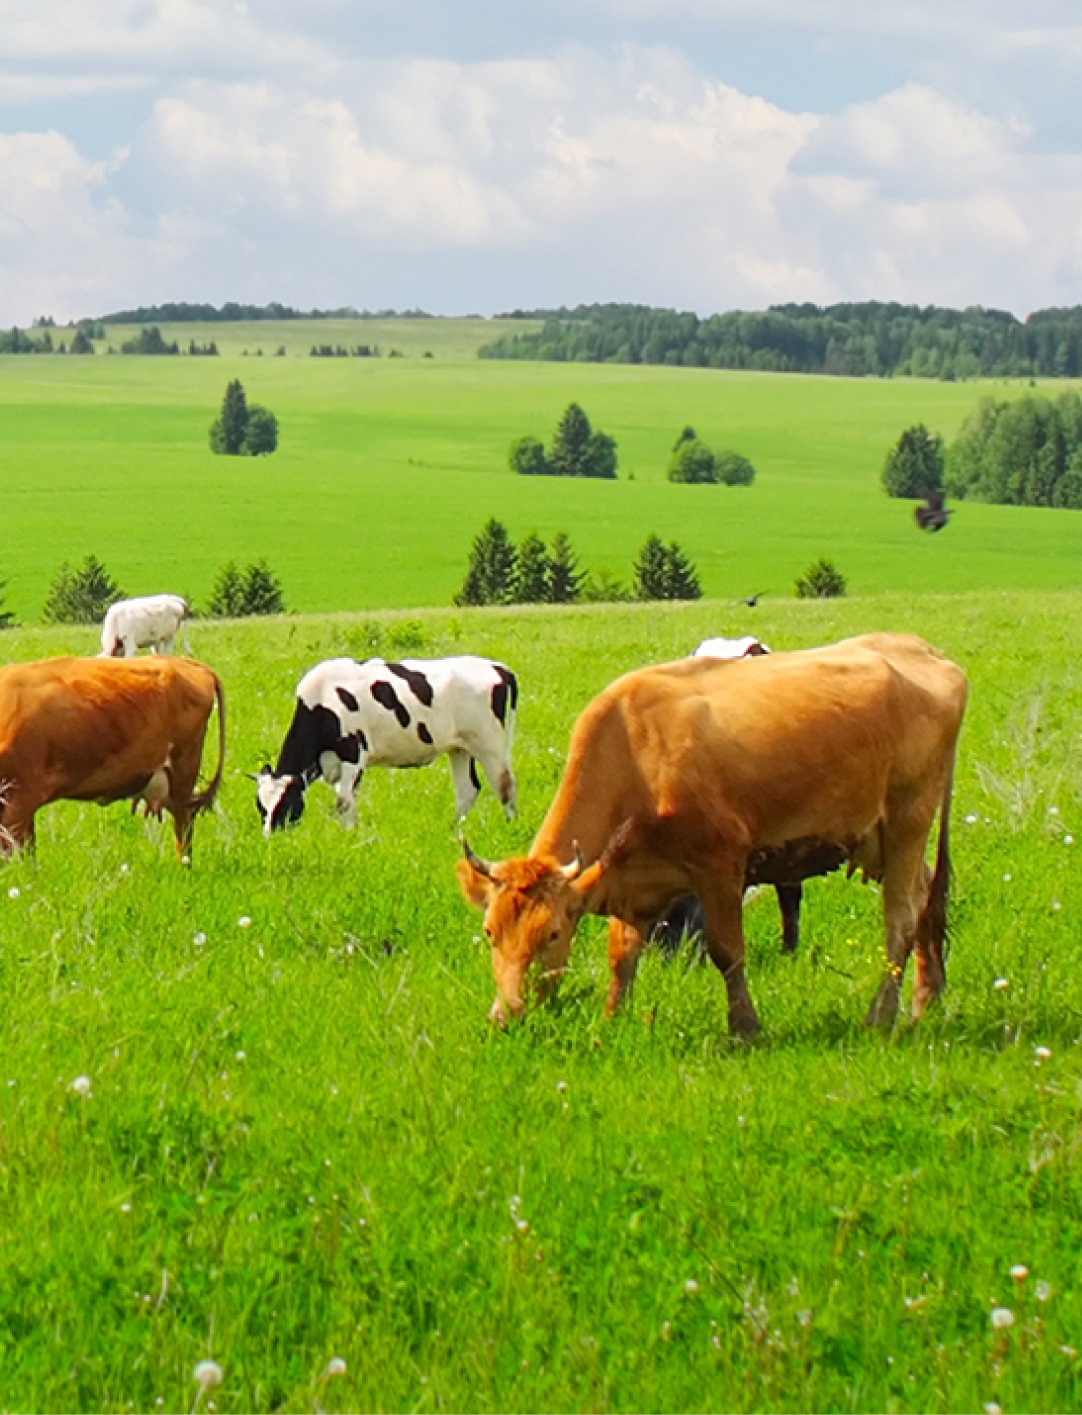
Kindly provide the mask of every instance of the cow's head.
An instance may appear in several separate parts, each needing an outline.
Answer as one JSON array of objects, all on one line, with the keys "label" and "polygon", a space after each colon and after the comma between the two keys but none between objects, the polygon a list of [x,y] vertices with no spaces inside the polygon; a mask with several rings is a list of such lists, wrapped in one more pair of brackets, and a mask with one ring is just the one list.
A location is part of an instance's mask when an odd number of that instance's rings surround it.
[{"label": "cow's head", "polygon": [[589,907],[591,894],[627,838],[627,827],[622,827],[595,863],[587,866],[576,844],[573,861],[565,865],[551,859],[527,857],[492,863],[479,858],[463,840],[464,857],[456,866],[457,879],[467,902],[484,912],[484,932],[490,945],[497,995],[488,1017],[503,1026],[510,1015],[520,1017],[526,1009],[521,990],[532,964],[539,964],[542,971],[539,995],[542,999],[565,972],[574,928]]},{"label": "cow's head", "polygon": [[263,823],[263,835],[269,839],[272,832],[299,821],[304,811],[305,782],[303,777],[292,775],[276,776],[270,766],[266,764],[255,779],[257,784],[257,804]]}]

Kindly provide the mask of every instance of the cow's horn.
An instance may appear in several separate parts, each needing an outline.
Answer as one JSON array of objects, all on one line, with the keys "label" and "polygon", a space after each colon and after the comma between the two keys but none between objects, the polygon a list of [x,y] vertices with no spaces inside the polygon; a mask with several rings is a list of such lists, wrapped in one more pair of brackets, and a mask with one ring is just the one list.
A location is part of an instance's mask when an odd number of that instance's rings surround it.
[{"label": "cow's horn", "polygon": [[585,864],[585,859],[578,841],[573,841],[574,857],[571,863],[561,868],[564,876],[568,881],[574,880],[581,872]]},{"label": "cow's horn", "polygon": [[487,878],[492,878],[493,865],[475,854],[470,847],[464,835],[461,840],[464,856],[473,869]]}]

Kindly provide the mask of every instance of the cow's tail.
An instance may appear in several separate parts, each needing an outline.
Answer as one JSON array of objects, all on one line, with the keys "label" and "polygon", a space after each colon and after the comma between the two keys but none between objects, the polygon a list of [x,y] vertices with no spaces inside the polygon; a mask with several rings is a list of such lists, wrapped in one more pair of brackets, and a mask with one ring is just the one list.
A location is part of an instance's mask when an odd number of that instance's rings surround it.
[{"label": "cow's tail", "polygon": [[940,976],[940,986],[945,980],[945,963],[950,941],[948,911],[950,876],[949,831],[954,762],[952,758],[940,810],[940,828],[935,866],[927,898],[917,926],[916,939],[919,948],[926,950]]},{"label": "cow's tail", "polygon": [[215,800],[223,778],[225,755],[225,703],[223,686],[216,673],[214,677],[219,728],[218,763],[216,773],[203,790],[192,797],[188,804],[193,817],[199,813],[210,808]]}]

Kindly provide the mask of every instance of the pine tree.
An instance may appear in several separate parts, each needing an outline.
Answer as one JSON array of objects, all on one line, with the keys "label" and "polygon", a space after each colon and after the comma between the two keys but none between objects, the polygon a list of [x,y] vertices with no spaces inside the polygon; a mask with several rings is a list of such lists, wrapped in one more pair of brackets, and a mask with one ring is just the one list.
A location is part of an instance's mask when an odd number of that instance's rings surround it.
[{"label": "pine tree", "polygon": [[262,615],[281,614],[286,612],[281,584],[264,558],[248,565],[242,576],[242,615]]},{"label": "pine tree", "polygon": [[578,477],[589,475],[591,426],[585,413],[576,402],[568,405],[557,426],[549,456],[550,465],[557,475]]},{"label": "pine tree", "polygon": [[668,569],[668,555],[662,542],[656,533],[650,533],[640,550],[633,569],[633,592],[636,599],[647,601],[667,599]]},{"label": "pine tree", "polygon": [[217,575],[207,607],[208,616],[222,618],[232,618],[241,617],[244,612],[244,583],[242,575],[235,562],[231,560],[224,565]]},{"label": "pine tree", "polygon": [[510,601],[514,588],[517,554],[506,529],[496,518],[490,518],[476,538],[470,551],[466,577],[462,588],[454,598],[454,603],[462,605],[506,604]]},{"label": "pine tree", "polygon": [[578,569],[578,561],[567,533],[561,531],[554,534],[549,561],[549,603],[574,603],[580,598],[584,575]]},{"label": "pine tree", "polygon": [[514,581],[513,598],[516,603],[541,603],[550,599],[550,557],[544,542],[536,532],[530,532],[523,541],[518,550]]},{"label": "pine tree", "polygon": [[44,621],[51,623],[94,623],[99,621],[113,602],[126,596],[101,562],[91,553],[80,568],[74,568],[66,562],[61,566],[50,588],[43,610]]},{"label": "pine tree", "polygon": [[227,455],[240,455],[248,426],[249,414],[245,392],[240,380],[234,379],[228,383],[223,400],[219,418],[212,425],[210,432],[210,445],[216,453]]},{"label": "pine tree", "polygon": [[940,436],[931,434],[925,425],[919,424],[904,431],[893,449],[888,453],[881,476],[882,487],[889,496],[905,498],[921,498],[942,490],[944,465],[943,442]]},{"label": "pine tree", "polygon": [[667,589],[666,598],[674,600],[693,600],[701,598],[702,591],[696,570],[677,542],[673,541],[667,548]]}]

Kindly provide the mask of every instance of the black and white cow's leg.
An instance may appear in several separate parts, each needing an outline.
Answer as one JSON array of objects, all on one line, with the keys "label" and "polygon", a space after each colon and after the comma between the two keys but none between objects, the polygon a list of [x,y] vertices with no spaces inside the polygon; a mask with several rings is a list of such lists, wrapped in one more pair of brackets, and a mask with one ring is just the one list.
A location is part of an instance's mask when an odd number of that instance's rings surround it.
[{"label": "black and white cow's leg", "polygon": [[480,781],[475,760],[468,752],[460,748],[452,748],[448,753],[452,773],[456,803],[456,817],[460,820],[466,815],[476,801],[480,788]]},{"label": "black and white cow's leg", "polygon": [[356,823],[356,793],[366,761],[356,737],[344,737],[339,739],[334,749],[324,750],[319,757],[319,770],[325,782],[334,788],[336,795],[336,813],[345,827],[352,828]]},{"label": "black and white cow's leg", "polygon": [[507,819],[514,819],[516,812],[516,784],[506,752],[488,749],[482,749],[476,753],[486,777],[500,801]]}]

